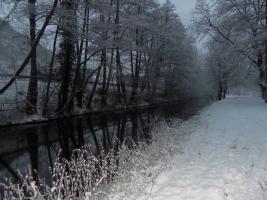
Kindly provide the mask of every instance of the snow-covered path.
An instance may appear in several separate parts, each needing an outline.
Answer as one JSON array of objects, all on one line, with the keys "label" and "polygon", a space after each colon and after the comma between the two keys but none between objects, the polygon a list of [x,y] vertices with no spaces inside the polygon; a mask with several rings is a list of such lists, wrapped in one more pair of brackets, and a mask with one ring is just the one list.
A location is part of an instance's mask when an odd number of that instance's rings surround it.
[{"label": "snow-covered path", "polygon": [[[267,169],[267,105],[258,97],[239,97],[237,98],[229,98],[221,102],[215,103],[211,106],[205,109],[200,115],[198,119],[194,119],[184,124],[185,135],[180,138],[181,152],[174,156],[174,165],[172,169],[162,173],[158,178],[152,189],[146,197],[141,197],[140,199],[167,200],[267,200]],[[194,130],[190,134],[186,132],[186,127],[194,126]]]}]

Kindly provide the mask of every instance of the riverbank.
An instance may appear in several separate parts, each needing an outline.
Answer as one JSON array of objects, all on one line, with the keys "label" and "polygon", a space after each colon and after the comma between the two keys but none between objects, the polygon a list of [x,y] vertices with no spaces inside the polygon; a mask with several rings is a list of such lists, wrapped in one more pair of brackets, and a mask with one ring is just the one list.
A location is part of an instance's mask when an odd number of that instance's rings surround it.
[{"label": "riverbank", "polygon": [[[91,199],[101,199],[115,189],[114,195],[120,191],[123,196],[131,190],[135,190],[144,189],[148,182],[152,182],[158,173],[169,167],[170,161],[169,151],[172,151],[172,138],[166,133],[168,125],[177,120],[182,122],[196,114],[199,109],[194,108],[192,104],[183,104],[184,106],[169,103],[155,108],[133,110],[129,112],[119,112],[89,116],[74,117],[73,119],[59,120],[54,122],[0,129],[1,138],[0,151],[0,177],[5,177],[17,180],[26,179],[28,177],[32,180],[27,169],[37,172],[38,176],[47,187],[48,191],[47,195],[51,195],[50,184],[51,177],[64,177],[63,171],[58,171],[61,176],[51,175],[51,170],[57,172],[60,158],[66,158],[65,162],[72,157],[74,162],[68,162],[78,172],[83,169],[85,174],[95,173],[93,169],[95,165],[91,161],[109,164],[101,167],[104,177],[101,181],[90,178],[86,179],[92,183],[91,186],[79,188],[81,199],[84,194],[82,191],[87,193],[91,191],[95,183],[101,182],[92,195],[96,197]],[[82,150],[85,150],[86,156],[92,153],[97,157],[76,161],[76,153]],[[129,183],[129,180],[140,181],[140,184],[132,184],[127,186],[128,189],[122,191],[115,186]],[[83,186],[84,181],[83,176],[74,176],[77,181],[79,186]],[[66,180],[70,176],[75,175],[72,173],[68,174],[69,167],[67,167],[65,176]],[[53,188],[54,195],[61,185],[55,184]],[[112,181],[106,176],[112,171],[113,176]],[[69,198],[65,196],[62,199],[74,199],[71,193]],[[101,178],[101,173],[97,171],[96,176]],[[58,183],[62,182],[59,178],[54,180]],[[112,156],[112,152],[116,154],[116,160]],[[117,161],[111,165],[111,160]],[[82,156],[78,156],[80,159],[85,158]],[[108,160],[108,162],[102,160],[102,158]],[[28,186],[32,188],[34,183]],[[102,157],[104,151],[106,156]],[[22,172],[17,175],[17,171]],[[6,182],[3,178],[1,182]],[[39,194],[44,195],[43,191]],[[19,174],[23,174],[22,178]]]},{"label": "riverbank", "polygon": [[157,180],[147,188],[147,194],[139,195],[140,200],[148,199],[159,200],[167,199],[170,200],[226,200],[267,200],[267,160],[265,155],[267,151],[267,106],[260,97],[237,97],[235,98],[230,98],[212,105],[203,110],[200,115],[176,128],[177,136],[174,140],[179,140],[177,147],[176,155],[173,158],[173,168],[164,172],[157,178]]},{"label": "riverbank", "polygon": [[[66,114],[56,115],[51,115],[47,116],[37,115],[28,116],[24,113],[20,113],[21,116],[17,117],[18,113],[17,112],[19,111],[13,111],[15,112],[9,111],[7,113],[0,115],[0,128],[12,127],[16,126],[25,125],[29,125],[41,123],[47,123],[53,121],[67,119],[72,118],[89,115],[96,115],[106,113],[121,112],[137,110],[141,109],[145,109],[172,104],[181,104],[182,107],[185,101],[186,103],[190,102],[197,101],[194,99],[175,99],[171,100],[161,100],[150,102],[151,103],[145,102],[141,103],[137,105],[136,104],[130,105],[107,106],[103,108],[96,108],[88,110],[82,110],[75,112]],[[9,117],[6,116],[8,115]]]}]

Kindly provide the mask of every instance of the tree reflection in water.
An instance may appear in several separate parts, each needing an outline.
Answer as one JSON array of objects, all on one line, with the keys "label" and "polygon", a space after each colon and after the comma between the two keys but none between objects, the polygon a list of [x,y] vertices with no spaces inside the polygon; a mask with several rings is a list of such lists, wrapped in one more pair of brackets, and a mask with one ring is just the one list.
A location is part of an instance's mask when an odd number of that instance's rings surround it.
[{"label": "tree reflection in water", "polygon": [[38,180],[38,178],[44,179],[51,184],[51,172],[57,159],[70,159],[75,149],[81,149],[84,145],[88,146],[95,155],[100,155],[102,150],[107,154],[111,149],[116,152],[123,142],[129,147],[137,145],[140,141],[150,144],[152,138],[151,131],[153,124],[159,120],[168,119],[174,116],[182,117],[191,115],[196,109],[186,109],[176,104],[157,108],[142,110],[134,110],[126,112],[109,113],[93,116],[87,116],[55,121],[49,123],[0,129],[1,144],[0,153],[0,177],[8,177],[18,181],[21,177],[19,171],[24,174],[30,171],[34,179]]}]

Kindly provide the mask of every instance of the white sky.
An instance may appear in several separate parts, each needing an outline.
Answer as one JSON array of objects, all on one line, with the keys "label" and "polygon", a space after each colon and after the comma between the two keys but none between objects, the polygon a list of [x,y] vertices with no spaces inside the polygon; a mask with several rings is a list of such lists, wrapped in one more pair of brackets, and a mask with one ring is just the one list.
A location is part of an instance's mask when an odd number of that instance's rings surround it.
[{"label": "white sky", "polygon": [[[171,0],[172,3],[175,4],[178,13],[181,18],[182,22],[186,25],[190,24],[192,17],[192,13],[195,7],[196,1],[197,0]],[[165,0],[158,0],[161,2],[165,2]]]}]

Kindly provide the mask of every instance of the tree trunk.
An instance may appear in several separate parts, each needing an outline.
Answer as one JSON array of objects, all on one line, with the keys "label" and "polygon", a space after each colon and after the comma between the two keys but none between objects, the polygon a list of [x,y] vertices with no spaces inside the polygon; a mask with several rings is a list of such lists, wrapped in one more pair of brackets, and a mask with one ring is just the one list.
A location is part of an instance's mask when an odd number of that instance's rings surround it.
[{"label": "tree trunk", "polygon": [[113,65],[114,53],[114,49],[111,50],[111,55],[109,67],[109,72],[107,82],[105,92],[106,90],[106,93],[107,95],[110,87],[110,84],[112,76],[113,70]]},{"label": "tree trunk", "polygon": [[[80,65],[82,57],[84,43],[84,39],[82,36],[80,43],[77,39],[77,63],[76,67],[74,80],[73,83],[71,95],[73,96],[74,94],[75,98],[73,98],[72,99],[69,106],[69,110],[71,110],[74,108],[75,104],[75,99],[77,100],[77,106],[80,108],[82,108],[82,93],[81,89],[83,84],[82,83],[81,65]],[[87,23],[87,16],[88,10],[89,8],[87,3],[84,12],[84,16],[81,35],[85,35]],[[78,92],[75,94],[76,91],[81,91],[79,92]]]},{"label": "tree trunk", "polygon": [[105,48],[102,52],[101,59],[101,65],[103,69],[102,85],[101,98],[101,102],[102,104],[106,104],[106,100],[107,94],[106,89],[107,85],[106,87],[107,81],[107,53]]},{"label": "tree trunk", "polygon": [[69,99],[70,93],[71,72],[73,63],[74,55],[74,47],[73,43],[75,42],[74,38],[75,38],[74,34],[75,30],[73,30],[73,29],[75,25],[74,23],[75,19],[74,4],[73,0],[65,0],[62,4],[62,5],[66,10],[65,14],[62,19],[62,35],[63,39],[61,49],[62,47],[62,54],[61,79],[60,96],[59,94],[58,110],[60,113],[64,111],[67,105]]},{"label": "tree trunk", "polygon": [[54,40],[53,44],[53,48],[51,60],[50,64],[48,77],[47,84],[46,92],[45,96],[45,100],[43,110],[43,114],[44,116],[47,112],[48,105],[49,101],[49,99],[50,93],[49,95],[51,80],[52,72],[54,64],[54,62],[56,51],[57,37],[58,39],[59,26],[57,26],[57,30],[56,31]]},{"label": "tree trunk", "polygon": [[[267,84],[267,37],[265,40],[265,78],[264,76],[265,82],[263,83],[266,83],[262,86],[264,86],[263,91],[264,95],[264,99],[267,104],[267,92],[266,88]],[[267,31],[267,0],[265,0],[265,31]]]},{"label": "tree trunk", "polygon": [[116,52],[116,63],[117,75],[117,79],[118,99],[120,103],[121,101],[121,97],[123,98],[126,103],[126,93],[125,84],[123,79],[123,75],[121,62],[119,46],[119,40],[120,42],[119,36],[119,32],[120,26],[119,28],[120,18],[120,1],[118,0],[116,2],[116,9],[115,26],[115,34]]},{"label": "tree trunk", "polygon": [[126,91],[125,84],[123,79],[123,75],[121,62],[119,49],[117,46],[116,51],[116,61],[117,77],[117,81],[118,95],[118,99],[120,103],[121,101],[121,96],[123,99],[125,103],[127,101],[126,96]]},{"label": "tree trunk", "polygon": [[84,84],[86,79],[85,77],[86,77],[87,60],[88,55],[89,41],[88,37],[89,31],[89,20],[90,14],[90,10],[89,7],[87,11],[86,15],[87,13],[86,22],[86,29],[85,34],[86,36],[85,41],[85,45],[84,58],[85,62],[83,63],[82,78],[82,84]]},{"label": "tree trunk", "polygon": [[220,102],[223,98],[223,84],[220,80],[218,84],[217,94],[217,98]]},{"label": "tree trunk", "polygon": [[71,78],[70,78],[72,67],[72,60],[73,46],[69,40],[70,34],[69,34],[65,32],[64,37],[64,58],[63,65],[61,71],[61,82],[62,80],[60,92],[59,106],[58,110],[62,110],[66,105],[68,101],[69,94],[69,90],[70,82]]},{"label": "tree trunk", "polygon": [[36,0],[28,0],[29,15],[30,29],[30,42],[32,50],[31,61],[31,72],[30,76],[31,76],[29,83],[27,95],[26,106],[26,113],[29,114],[33,114],[37,112],[38,91],[38,87],[37,70],[37,65],[36,50],[36,46],[34,45],[35,41],[36,33],[36,4],[35,6]]},{"label": "tree trunk", "polygon": [[97,73],[95,81],[91,92],[87,106],[88,109],[92,108],[91,107],[92,102],[96,91],[100,75],[101,69],[101,67],[99,67]]},{"label": "tree trunk", "polygon": [[261,89],[261,95],[264,100],[265,96],[265,92],[266,88],[265,83],[265,72],[263,64],[263,55],[261,51],[258,52],[257,65],[259,72],[259,77],[260,81],[259,85]]},{"label": "tree trunk", "polygon": [[142,56],[141,52],[138,52],[137,50],[136,56],[136,60],[135,67],[134,76],[132,82],[132,88],[131,101],[133,101],[137,100],[137,92],[139,84],[139,77],[141,65],[141,60]]}]

